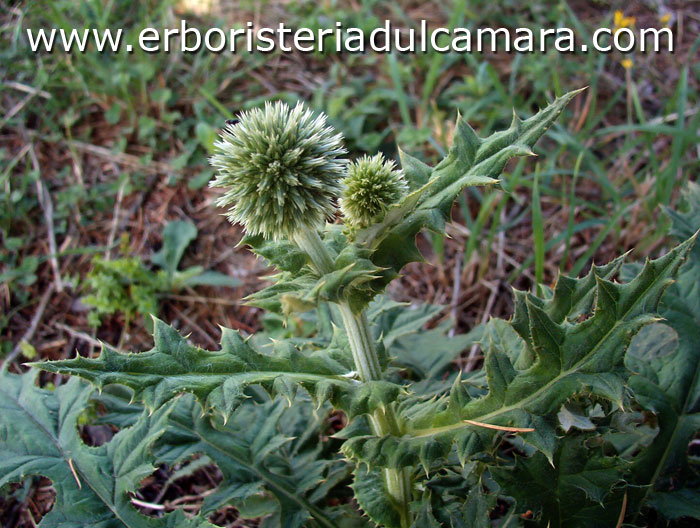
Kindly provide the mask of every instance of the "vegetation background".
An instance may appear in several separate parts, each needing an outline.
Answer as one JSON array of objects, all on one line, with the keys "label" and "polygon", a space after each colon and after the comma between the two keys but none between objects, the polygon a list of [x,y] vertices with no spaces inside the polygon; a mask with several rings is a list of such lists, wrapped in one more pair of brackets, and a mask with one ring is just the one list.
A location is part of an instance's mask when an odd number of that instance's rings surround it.
[{"label": "vegetation background", "polygon": [[[700,1],[491,1],[481,0],[427,1],[333,0],[311,1],[74,0],[28,1],[7,0],[0,5],[0,307],[0,360],[19,373],[23,361],[98,354],[100,340],[125,350],[151,347],[149,312],[155,312],[199,345],[216,348],[221,325],[251,333],[261,325],[259,310],[243,305],[239,299],[259,288],[268,270],[238,243],[243,233],[216,211],[207,158],[220,127],[238,112],[271,99],[302,100],[330,116],[330,122],[344,134],[352,156],[380,151],[395,159],[397,145],[427,162],[435,162],[449,143],[457,111],[483,136],[510,123],[512,109],[525,118],[559,94],[589,85],[535,149],[539,157],[515,161],[506,168],[500,189],[468,188],[455,207],[448,239],[421,235],[427,263],[412,265],[389,292],[396,300],[415,300],[445,306],[432,325],[452,319],[458,332],[467,332],[490,315],[509,316],[512,310],[510,286],[527,289],[552,282],[560,271],[575,275],[630,249],[636,258],[664,253],[668,220],[660,206],[676,206],[684,183],[697,177],[700,154]],[[182,17],[198,27],[241,27],[249,20],[261,26],[285,22],[289,27],[326,27],[337,21],[369,31],[389,18],[400,27],[416,27],[422,18],[432,27],[575,27],[578,38],[589,39],[595,27],[672,27],[676,37],[676,53],[588,54],[386,54],[166,54],[32,53],[27,46],[26,28],[124,28],[132,41],[143,26],[176,27]],[[202,466],[180,478],[176,468],[163,467],[144,483],[138,498],[193,512],[221,478],[215,466]],[[54,498],[49,480],[36,479],[13,488],[0,499],[1,526],[33,526],[50,507]],[[245,526],[229,507],[212,520],[225,526]],[[83,437],[91,445],[106,441],[103,429],[84,426]],[[471,348],[459,359],[465,369],[478,366],[479,349]],[[41,382],[59,384],[62,378],[43,373]]]}]

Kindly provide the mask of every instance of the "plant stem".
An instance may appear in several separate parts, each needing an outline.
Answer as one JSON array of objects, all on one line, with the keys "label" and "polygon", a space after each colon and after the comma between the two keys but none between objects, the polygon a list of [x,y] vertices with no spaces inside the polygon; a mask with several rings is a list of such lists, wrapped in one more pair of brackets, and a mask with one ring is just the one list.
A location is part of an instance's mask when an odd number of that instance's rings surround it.
[{"label": "plant stem", "polygon": [[[382,379],[382,369],[376,351],[366,314],[364,310],[358,314],[354,313],[347,302],[341,301],[338,305],[348,337],[355,365],[360,377],[363,382],[378,380]],[[407,528],[411,525],[410,505],[412,493],[412,487],[409,472],[405,469],[400,470],[385,468],[383,472],[385,486],[401,516],[401,528]],[[320,274],[333,272],[333,261],[317,232],[312,230],[295,234],[294,240],[300,248],[308,254],[314,266]],[[368,416],[374,435],[381,436],[392,435],[401,436],[401,429],[393,405],[378,409]]]},{"label": "plant stem", "polygon": [[310,258],[314,267],[322,275],[329,273],[333,271],[333,260],[327,250],[318,234],[315,230],[309,229],[294,234],[294,241]]},{"label": "plant stem", "polygon": [[339,303],[339,308],[350,344],[355,364],[362,381],[368,381],[381,379],[382,372],[369,328],[369,325],[364,311],[357,315],[353,313],[350,307],[347,303]]}]

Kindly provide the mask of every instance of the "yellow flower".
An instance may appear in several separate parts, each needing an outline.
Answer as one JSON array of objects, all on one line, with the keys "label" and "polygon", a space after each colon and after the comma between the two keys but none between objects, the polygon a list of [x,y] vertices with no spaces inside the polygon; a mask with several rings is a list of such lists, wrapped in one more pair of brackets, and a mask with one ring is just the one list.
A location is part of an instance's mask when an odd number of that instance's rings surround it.
[{"label": "yellow flower", "polygon": [[664,26],[668,27],[672,15],[669,11],[659,16],[660,21]]},{"label": "yellow flower", "polygon": [[626,17],[622,11],[618,10],[614,12],[614,23],[613,28],[615,35],[620,29],[633,26],[636,20],[635,17]]},{"label": "yellow flower", "polygon": [[631,69],[634,63],[632,59],[628,58],[626,58],[621,61],[621,65],[627,70]]}]

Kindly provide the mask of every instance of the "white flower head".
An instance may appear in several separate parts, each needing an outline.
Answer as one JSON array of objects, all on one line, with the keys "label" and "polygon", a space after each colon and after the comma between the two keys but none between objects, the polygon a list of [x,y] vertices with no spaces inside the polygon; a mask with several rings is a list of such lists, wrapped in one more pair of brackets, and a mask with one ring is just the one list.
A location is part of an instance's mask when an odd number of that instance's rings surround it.
[{"label": "white flower head", "polygon": [[288,238],[300,230],[321,228],[325,220],[335,212],[337,199],[342,189],[341,181],[347,161],[341,158],[347,152],[342,144],[342,136],[327,125],[325,114],[316,116],[300,102],[293,109],[283,102],[267,103],[263,109],[254,109],[240,114],[236,123],[227,125],[215,147],[216,151],[210,162],[219,172],[210,185],[224,188],[225,192],[217,201],[217,205],[228,209],[227,216],[231,222],[242,224],[249,235],[261,235],[269,239]]}]

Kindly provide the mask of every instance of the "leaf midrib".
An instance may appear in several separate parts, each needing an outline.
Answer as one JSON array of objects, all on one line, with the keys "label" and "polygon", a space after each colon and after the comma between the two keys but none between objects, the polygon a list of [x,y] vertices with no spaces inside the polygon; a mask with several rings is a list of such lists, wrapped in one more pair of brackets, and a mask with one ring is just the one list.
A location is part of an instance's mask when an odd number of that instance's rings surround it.
[{"label": "leaf midrib", "polygon": [[236,456],[232,453],[224,450],[215,444],[211,443],[194,429],[189,426],[184,422],[179,420],[175,417],[171,417],[171,420],[175,422],[182,428],[195,436],[201,442],[209,446],[215,450],[232,459],[237,463],[254,473],[259,475],[266,483],[270,487],[276,490],[311,513],[316,519],[320,523],[328,528],[336,528],[329,518],[318,508],[278,483],[264,470],[256,466],[249,463],[245,458]]},{"label": "leaf midrib", "polygon": [[[513,410],[521,408],[547,390],[553,385],[566,377],[577,372],[581,365],[587,361],[594,354],[598,351],[600,347],[615,330],[620,326],[628,323],[627,317],[639,303],[661,278],[667,268],[660,272],[648,287],[644,289],[644,293],[638,296],[636,301],[615,323],[608,332],[606,332],[593,349],[570,368],[566,371],[562,372],[537,390],[515,404],[507,406],[486,414],[470,418],[472,420],[487,423],[490,419],[506,413]],[[421,438],[461,428],[473,427],[475,426],[460,422],[458,423],[441,427],[415,430],[411,436]],[[673,259],[669,265],[673,266]]]},{"label": "leaf midrib", "polygon": [[[698,360],[694,374],[683,402],[679,409],[680,413],[677,415],[677,419],[673,431],[665,448],[657,466],[643,496],[642,501],[646,501],[650,493],[653,491],[654,485],[662,472],[666,461],[670,453],[682,424],[687,417],[692,415],[687,412],[689,405],[689,400],[697,383],[700,378],[700,362]],[[696,325],[700,328],[700,322],[695,318]]]},{"label": "leaf midrib", "polygon": [[[64,463],[70,467],[69,460],[71,460],[58,441],[44,426],[41,422],[36,419],[20,401],[19,399],[4,391],[9,397],[30,419],[34,423],[44,432],[45,436],[49,438],[54,445],[57,451],[59,452]],[[77,460],[73,467],[78,475],[84,477],[81,482],[85,482],[92,491],[96,497],[98,497],[113,514],[113,515],[127,527],[132,528],[139,528],[139,526],[133,526],[129,525],[104,497],[93,487],[91,482],[80,468],[80,464]],[[61,430],[63,425],[59,423],[57,424]]]},{"label": "leaf midrib", "polygon": [[[103,375],[117,375],[121,374],[133,378],[129,381],[135,381],[145,377],[159,376],[159,380],[156,384],[166,379],[171,380],[174,378],[186,378],[219,377],[227,379],[238,377],[246,377],[261,381],[269,381],[281,376],[285,376],[297,379],[302,381],[307,380],[311,380],[315,382],[322,381],[332,381],[347,385],[352,385],[352,378],[345,377],[341,375],[329,375],[305,373],[279,370],[280,371],[255,371],[233,372],[224,373],[220,372],[190,372],[179,374],[166,375],[156,373],[125,371],[103,371],[85,368],[77,369],[70,367],[59,367],[54,370],[60,373],[74,374],[78,371],[83,371],[86,373],[85,378],[88,374],[95,378],[99,378]],[[125,380],[116,380],[109,383],[120,384],[126,384]],[[50,370],[50,362],[41,367]],[[177,389],[183,393],[186,389]]]}]

